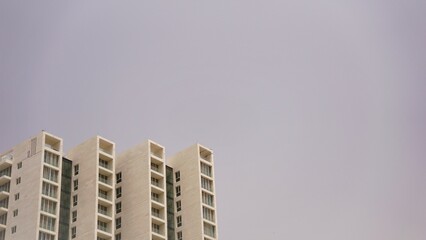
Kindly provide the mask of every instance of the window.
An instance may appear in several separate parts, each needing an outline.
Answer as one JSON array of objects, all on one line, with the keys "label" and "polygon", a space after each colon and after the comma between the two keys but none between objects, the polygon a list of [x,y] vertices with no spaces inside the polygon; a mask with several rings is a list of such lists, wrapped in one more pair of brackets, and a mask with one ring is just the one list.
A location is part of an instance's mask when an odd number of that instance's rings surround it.
[{"label": "window", "polygon": [[109,225],[105,222],[103,222],[99,220],[97,222],[97,228],[103,231],[107,231],[107,227]]},{"label": "window", "polygon": [[180,196],[181,194],[181,188],[182,187],[178,186],[176,188],[176,197]]},{"label": "window", "polygon": [[203,206],[203,218],[212,222],[216,221],[214,219],[214,211],[210,209]]},{"label": "window", "polygon": [[40,216],[40,222],[39,227],[47,230],[54,231],[55,231],[55,225],[56,219],[42,214]]},{"label": "window", "polygon": [[99,159],[99,165],[102,167],[109,169],[109,164],[107,160]]},{"label": "window", "polygon": [[78,195],[74,195],[73,198],[73,206],[77,206],[78,202]]},{"label": "window", "polygon": [[108,192],[104,190],[100,189],[98,191],[99,197],[101,197],[105,199],[109,200],[108,196]]},{"label": "window", "polygon": [[21,182],[21,177],[18,177],[16,180],[16,185],[19,185]]},{"label": "window", "polygon": [[14,195],[15,199],[16,200],[14,201],[19,200],[20,194],[18,193]]},{"label": "window", "polygon": [[160,225],[153,223],[152,224],[152,231],[160,234],[161,233],[160,230]]},{"label": "window", "polygon": [[121,212],[121,202],[117,202],[119,203],[116,203],[116,214],[117,214]]},{"label": "window", "polygon": [[74,191],[78,190],[78,179],[77,179],[73,181],[74,189]]},{"label": "window", "polygon": [[182,240],[183,238],[183,236],[182,231],[178,231],[180,232],[177,232],[177,240]]},{"label": "window", "polygon": [[[0,224],[4,225],[8,224],[6,223],[7,221],[7,213],[0,215]],[[5,238],[2,238],[1,233],[0,231],[0,239],[3,239]]]},{"label": "window", "polygon": [[23,168],[22,167],[22,162],[19,162],[17,165],[17,169]]},{"label": "window", "polygon": [[160,202],[160,198],[159,194],[152,192],[151,193],[151,199],[155,201]]},{"label": "window", "polygon": [[11,233],[13,234],[16,233],[17,229],[16,225],[15,227],[14,225],[11,229]]},{"label": "window", "polygon": [[11,170],[12,171],[11,167],[9,167],[0,171],[0,176],[9,176],[10,178],[11,174]]},{"label": "window", "polygon": [[49,213],[54,214],[56,213],[56,209],[57,203],[53,201],[47,199],[43,197],[42,196],[41,206],[40,210]]},{"label": "window", "polygon": [[207,193],[203,191],[202,194],[202,201],[203,203],[208,205],[214,207],[213,195]]},{"label": "window", "polygon": [[45,150],[44,162],[50,165],[57,167],[59,166],[59,156],[50,152],[46,151]]},{"label": "window", "polygon": [[213,192],[213,182],[210,180],[206,178],[202,177],[201,178],[201,184],[202,188],[207,190]]},{"label": "window", "polygon": [[180,227],[182,226],[182,216],[177,216],[177,226]]},{"label": "window", "polygon": [[78,221],[77,220],[77,211],[73,211],[72,214],[72,222]]},{"label": "window", "polygon": [[155,186],[160,187],[160,183],[158,179],[153,177],[151,177],[151,184]]},{"label": "window", "polygon": [[19,216],[18,215],[18,209],[15,209],[13,212],[13,217]]},{"label": "window", "polygon": [[210,177],[212,177],[212,167],[202,162],[200,162],[201,172],[206,175]]},{"label": "window", "polygon": [[55,198],[57,197],[57,191],[58,187],[43,181],[42,186],[42,194],[43,194],[50,197]]},{"label": "window", "polygon": [[77,233],[76,228],[75,226],[71,228],[71,237],[74,238],[75,238]]},{"label": "window", "polygon": [[204,230],[204,234],[206,234],[206,235],[214,238],[215,236],[215,226],[212,225],[205,222],[204,223],[204,227],[203,225]]},{"label": "window", "polygon": [[116,174],[116,182],[117,184],[121,182],[122,180],[122,173],[120,172]]},{"label": "window", "polygon": [[120,187],[118,188],[116,188],[116,198],[120,198],[122,195],[122,188]]},{"label": "window", "polygon": [[176,182],[179,182],[180,180],[180,171],[176,171],[178,172],[175,172],[175,176]]},{"label": "window", "polygon": [[160,210],[156,208],[152,207],[151,210],[153,216],[160,218]]},{"label": "window", "polygon": [[115,240],[121,240],[122,238],[121,237],[121,233],[119,233],[115,235]]},{"label": "window", "polygon": [[98,204],[98,212],[105,215],[108,215],[108,207],[104,206],[100,204]]},{"label": "window", "polygon": [[54,182],[58,182],[58,176],[59,172],[49,167],[45,166],[43,168],[43,178]]},{"label": "window", "polygon": [[74,175],[78,175],[79,171],[79,165],[77,164],[78,165],[74,165]]},{"label": "window", "polygon": [[176,202],[176,205],[177,211],[181,211],[181,201],[180,200]]},{"label": "window", "polygon": [[116,229],[120,229],[121,227],[121,217],[120,217],[116,219]]},{"label": "window", "polygon": [[157,172],[160,172],[160,169],[158,164],[152,163],[151,164],[151,169]]},{"label": "window", "polygon": [[105,184],[109,184],[109,180],[108,176],[101,174],[99,174],[99,181],[105,183]]}]

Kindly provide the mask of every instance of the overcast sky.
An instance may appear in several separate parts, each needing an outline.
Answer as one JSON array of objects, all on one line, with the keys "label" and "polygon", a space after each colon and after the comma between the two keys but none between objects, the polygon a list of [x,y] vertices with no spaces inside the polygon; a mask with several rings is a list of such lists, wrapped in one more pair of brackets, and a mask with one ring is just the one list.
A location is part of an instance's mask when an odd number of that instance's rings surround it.
[{"label": "overcast sky", "polygon": [[0,153],[44,129],[63,138],[66,150],[97,134],[116,142],[118,152],[149,138],[165,146],[169,155],[198,142],[213,149],[215,154],[219,233],[220,240],[260,240],[422,240],[426,237],[426,1],[362,0],[337,1],[273,0],[236,0],[194,1],[177,1],[20,1],[0,1]]}]

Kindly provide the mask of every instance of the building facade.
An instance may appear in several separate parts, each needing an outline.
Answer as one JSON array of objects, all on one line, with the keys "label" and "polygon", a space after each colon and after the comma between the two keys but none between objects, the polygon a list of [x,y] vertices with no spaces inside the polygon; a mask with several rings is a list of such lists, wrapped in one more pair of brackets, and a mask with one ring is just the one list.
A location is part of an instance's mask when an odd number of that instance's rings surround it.
[{"label": "building facade", "polygon": [[199,143],[168,158],[164,147],[150,140],[124,151],[116,156],[114,142],[99,136],[94,137],[73,148],[64,155],[63,150],[63,139],[44,131],[37,135],[0,154],[0,239],[79,240],[199,240],[217,240],[217,220],[213,152]]}]

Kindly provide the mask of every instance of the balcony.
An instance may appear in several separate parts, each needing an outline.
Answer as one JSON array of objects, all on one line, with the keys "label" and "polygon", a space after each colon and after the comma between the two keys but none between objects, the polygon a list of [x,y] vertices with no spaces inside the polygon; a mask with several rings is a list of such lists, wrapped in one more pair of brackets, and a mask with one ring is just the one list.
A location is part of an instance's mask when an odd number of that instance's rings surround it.
[{"label": "balcony", "polygon": [[151,231],[152,229],[153,238],[151,239],[164,239],[165,235],[165,226],[164,222],[156,220],[157,219],[152,219],[152,226]]},{"label": "balcony", "polygon": [[5,214],[0,215],[0,225],[2,225],[6,226],[7,224],[7,213],[3,213]]},{"label": "balcony", "polygon": [[101,232],[99,229],[97,232],[97,236],[96,240],[112,240],[112,235],[110,234],[106,234],[105,232]]},{"label": "balcony", "polygon": [[7,226],[6,227],[6,223],[0,223],[0,230],[6,230]]},{"label": "balcony", "polygon": [[152,236],[152,240],[165,240],[166,239],[165,236],[163,236],[157,233],[153,232]]},{"label": "balcony", "polygon": [[202,208],[203,210],[203,218],[208,221],[212,223],[215,223],[215,210],[208,207],[203,206]]},{"label": "balcony", "polygon": [[13,157],[13,155],[11,154],[5,154],[7,155],[3,155],[0,159],[0,171],[7,168],[12,166],[13,162],[12,163]]},{"label": "balcony", "polygon": [[10,182],[11,178],[11,167],[7,167],[9,168],[6,168],[0,171],[0,185],[2,185],[8,182]]},{"label": "balcony", "polygon": [[4,191],[9,192],[10,192],[10,182],[8,182],[0,186],[0,192]]},{"label": "balcony", "polygon": [[214,225],[204,222],[203,226],[204,234],[210,237],[215,238],[216,234],[216,229],[215,231],[216,227]]},{"label": "balcony", "polygon": [[98,213],[102,215],[107,219],[111,219],[111,210],[110,206],[106,206],[104,205],[98,204]]},{"label": "balcony", "polygon": [[49,165],[54,167],[57,168],[59,167],[59,155],[58,155],[46,150],[44,153],[44,162]]},{"label": "balcony", "polygon": [[61,139],[55,137],[46,133],[45,132],[44,139],[44,147],[54,151],[59,152],[61,151],[62,143]]},{"label": "balcony", "polygon": [[104,169],[109,171],[107,172],[112,172],[113,168],[113,163],[112,159],[108,159],[104,157],[100,157],[99,160],[99,167],[103,168]]},{"label": "balcony", "polygon": [[99,152],[110,157],[112,157],[114,154],[114,143],[110,142],[105,139],[101,138],[99,138]]},{"label": "balcony", "polygon": [[161,174],[162,173],[161,169],[162,170],[160,167],[160,165],[155,163],[151,163],[151,170],[152,170],[156,172]]},{"label": "balcony", "polygon": [[151,156],[153,156],[159,159],[163,159],[164,155],[164,148],[159,145],[156,144],[152,142],[150,142],[150,150]]},{"label": "balcony", "polygon": [[212,162],[212,152],[208,149],[204,147],[200,146],[199,149],[199,155],[201,159],[208,162]]},{"label": "balcony", "polygon": [[206,190],[212,193],[214,192],[213,185],[213,181],[205,177],[201,177],[201,185],[202,189]]},{"label": "balcony", "polygon": [[213,177],[212,170],[213,169],[211,165],[209,164],[203,163],[205,162],[200,162],[200,165],[201,173],[210,178],[212,178]]},{"label": "balcony", "polygon": [[151,177],[151,185],[156,187],[162,190],[163,190],[163,178],[161,178]]},{"label": "balcony", "polygon": [[111,230],[111,221],[106,222],[108,221],[99,220],[98,218],[97,225],[97,229],[101,231],[98,231],[98,236],[100,232],[103,236],[101,237],[106,237],[108,239],[111,235],[110,236]]},{"label": "balcony", "polygon": [[164,201],[164,193],[160,190],[155,189],[151,188],[151,200],[159,206],[163,207]]},{"label": "balcony", "polygon": [[112,191],[107,191],[100,188],[98,192],[98,195],[100,199],[102,199],[108,203],[111,204],[112,198]]},{"label": "balcony", "polygon": [[161,210],[156,208],[152,208],[151,213],[153,214],[151,215],[157,218],[162,219]]},{"label": "balcony", "polygon": [[99,173],[98,179],[99,181],[100,182],[109,186],[112,186],[112,175],[106,175]]},{"label": "balcony", "polygon": [[203,190],[202,193],[202,203],[207,205],[213,208],[214,208],[214,195],[211,194]]},{"label": "balcony", "polygon": [[0,214],[8,211],[8,206],[9,198],[5,198],[1,200],[0,201]]}]

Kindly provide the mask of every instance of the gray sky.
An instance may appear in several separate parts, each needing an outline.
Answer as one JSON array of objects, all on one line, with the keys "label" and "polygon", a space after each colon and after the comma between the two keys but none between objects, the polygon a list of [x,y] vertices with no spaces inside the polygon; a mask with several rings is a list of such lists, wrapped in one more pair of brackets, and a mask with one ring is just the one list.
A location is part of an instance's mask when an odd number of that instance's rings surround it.
[{"label": "gray sky", "polygon": [[44,129],[63,138],[66,150],[94,135],[99,134],[116,142],[119,151],[149,138],[166,146],[166,151],[171,154],[196,142],[209,146],[215,151],[218,206],[219,235],[222,240],[274,240],[281,239],[304,240],[422,240],[426,239],[426,1],[360,0],[336,1],[273,0],[255,1],[245,0],[185,1],[73,1],[65,3],[53,1],[1,1],[0,6],[0,70],[1,152]]}]

